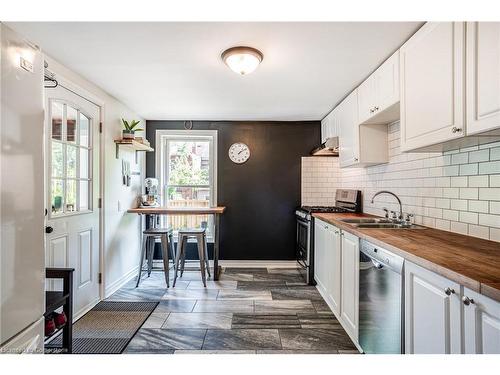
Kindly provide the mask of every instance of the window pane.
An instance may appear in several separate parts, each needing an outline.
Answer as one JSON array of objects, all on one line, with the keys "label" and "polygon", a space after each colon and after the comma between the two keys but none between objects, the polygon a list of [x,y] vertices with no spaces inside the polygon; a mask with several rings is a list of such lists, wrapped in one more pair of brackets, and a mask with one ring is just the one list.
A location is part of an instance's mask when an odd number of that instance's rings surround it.
[{"label": "window pane", "polygon": [[67,161],[66,159],[67,167],[67,177],[74,178],[76,177],[76,168],[77,152],[77,148],[73,146],[67,145]]},{"label": "window pane", "polygon": [[86,116],[81,113],[79,115],[80,124],[79,129],[80,135],[79,144],[82,146],[89,147],[89,120]]},{"label": "window pane", "polygon": [[67,106],[67,141],[72,143],[76,142],[76,138],[77,124],[76,120],[77,118],[77,111],[76,109],[69,106]]},{"label": "window pane", "polygon": [[56,142],[52,141],[51,144],[52,151],[51,160],[52,167],[51,168],[52,177],[63,177],[64,173],[63,166],[63,144]]},{"label": "window pane", "polygon": [[76,211],[76,180],[66,180],[66,212],[71,212]]},{"label": "window pane", "polygon": [[210,187],[176,187],[168,186],[167,189],[167,205],[170,207],[210,207]]},{"label": "window pane", "polygon": [[89,152],[87,149],[81,148],[79,149],[80,155],[80,178],[89,178]]},{"label": "window pane", "polygon": [[84,211],[89,209],[89,181],[79,181],[80,188],[79,195],[79,207],[80,211]]},{"label": "window pane", "polygon": [[63,184],[63,180],[57,179],[52,179],[51,188],[51,205],[52,213],[56,214],[64,212],[63,211],[63,191],[64,189]]},{"label": "window pane", "polygon": [[209,141],[175,141],[173,140],[168,142],[169,148],[168,163],[169,169],[168,174],[169,178],[168,185],[209,185]]},{"label": "window pane", "polygon": [[62,128],[63,108],[63,104],[56,102],[52,102],[51,109],[51,120],[52,126],[51,124],[52,132],[52,138],[58,140],[62,140]]}]

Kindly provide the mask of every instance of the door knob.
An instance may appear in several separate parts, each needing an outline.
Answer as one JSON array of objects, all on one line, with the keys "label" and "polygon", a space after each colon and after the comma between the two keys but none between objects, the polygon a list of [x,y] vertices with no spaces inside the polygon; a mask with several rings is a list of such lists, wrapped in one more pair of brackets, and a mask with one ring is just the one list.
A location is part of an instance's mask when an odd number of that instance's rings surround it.
[{"label": "door knob", "polygon": [[470,297],[465,296],[462,298],[462,302],[463,300],[464,305],[469,306],[470,304],[474,304],[474,300],[469,298]]},{"label": "door knob", "polygon": [[53,232],[54,228],[53,230],[53,227],[49,226],[46,226],[45,229],[45,233],[49,234]]},{"label": "door knob", "polygon": [[453,127],[452,129],[452,133],[457,133],[462,131],[462,129],[457,127]]},{"label": "door knob", "polygon": [[455,290],[453,288],[447,287],[444,292],[445,292],[446,295],[450,296],[451,294],[455,294]]}]

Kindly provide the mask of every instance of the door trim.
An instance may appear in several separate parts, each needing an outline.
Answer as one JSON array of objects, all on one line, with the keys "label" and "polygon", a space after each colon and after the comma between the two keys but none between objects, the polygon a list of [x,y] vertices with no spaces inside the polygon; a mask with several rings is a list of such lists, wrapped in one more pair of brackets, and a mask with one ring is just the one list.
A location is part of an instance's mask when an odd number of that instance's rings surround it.
[{"label": "door trim", "polygon": [[[105,168],[104,159],[105,153],[104,140],[104,132],[97,132],[99,143],[99,148],[98,152],[99,158],[99,185],[98,198],[102,198],[100,207],[93,207],[99,210],[99,272],[103,275],[101,284],[99,286],[99,299],[93,304],[87,305],[79,317],[90,310],[94,306],[105,297],[104,290],[105,280],[104,267],[105,262],[104,255],[104,209],[105,205],[104,192],[104,172]],[[58,68],[51,69],[50,64],[50,57],[48,70],[56,75],[58,84],[65,89],[82,98],[96,105],[99,109],[99,122],[104,124],[105,105],[105,101],[98,96],[67,78],[64,74],[59,72]],[[44,200],[48,192],[44,191]],[[44,92],[51,89],[49,88],[44,88]],[[47,60],[47,56],[43,57]]]}]

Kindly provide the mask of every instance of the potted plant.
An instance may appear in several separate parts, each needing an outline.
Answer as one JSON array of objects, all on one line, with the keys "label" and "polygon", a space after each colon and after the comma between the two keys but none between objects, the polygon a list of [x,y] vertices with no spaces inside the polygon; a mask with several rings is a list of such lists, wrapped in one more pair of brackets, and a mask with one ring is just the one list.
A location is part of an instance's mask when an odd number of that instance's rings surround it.
[{"label": "potted plant", "polygon": [[121,120],[124,127],[122,134],[123,139],[134,139],[135,137],[135,132],[137,131],[141,131],[144,129],[140,128],[136,128],[136,126],[141,122],[136,120],[132,120],[130,123],[126,120],[122,118]]}]

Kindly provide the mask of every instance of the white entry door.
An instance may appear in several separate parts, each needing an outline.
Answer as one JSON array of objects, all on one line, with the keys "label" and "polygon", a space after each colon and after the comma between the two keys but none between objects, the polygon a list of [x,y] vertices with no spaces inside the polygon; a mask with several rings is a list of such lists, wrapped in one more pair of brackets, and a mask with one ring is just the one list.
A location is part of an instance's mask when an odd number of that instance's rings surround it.
[{"label": "white entry door", "polygon": [[[99,210],[98,206],[99,188],[99,134],[100,108],[89,101],[60,86],[45,89],[46,121],[46,129],[45,133],[47,158],[46,173],[47,210],[46,221],[46,267],[70,267],[75,269],[73,280],[74,289],[73,308],[75,318],[95,305],[100,300],[99,275]],[[58,287],[57,283],[51,283],[48,287]]]}]

